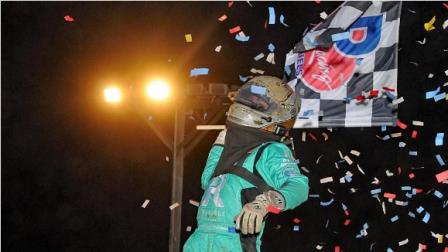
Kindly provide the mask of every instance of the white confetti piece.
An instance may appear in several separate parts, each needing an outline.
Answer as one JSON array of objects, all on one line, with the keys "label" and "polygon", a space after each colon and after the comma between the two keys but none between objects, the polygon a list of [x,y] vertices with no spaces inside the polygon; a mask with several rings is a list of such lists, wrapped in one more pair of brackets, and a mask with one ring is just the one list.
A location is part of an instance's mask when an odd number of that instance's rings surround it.
[{"label": "white confetti piece", "polygon": [[386,215],[386,208],[385,203],[383,200],[382,205],[383,214]]},{"label": "white confetti piece", "polygon": [[328,14],[324,11],[320,13],[320,17],[323,19],[326,19],[328,16]]},{"label": "white confetti piece", "polygon": [[348,156],[344,156],[343,160],[344,159],[350,166],[351,164],[352,166],[353,162]]},{"label": "white confetti piece", "polygon": [[396,133],[393,133],[389,135],[393,138],[397,138],[402,136],[402,133],[400,132]]},{"label": "white confetti piece", "polygon": [[301,140],[302,142],[306,142],[306,131],[303,131],[302,134]]},{"label": "white confetti piece", "polygon": [[344,159],[344,156],[343,156],[341,151],[339,149],[338,151],[339,157],[342,159]]},{"label": "white confetti piece", "polygon": [[307,173],[310,173],[310,171],[305,167],[299,167]]},{"label": "white confetti piece", "polygon": [[318,164],[320,160],[320,159],[325,155],[321,154],[316,161],[316,164]]},{"label": "white confetti piece", "polygon": [[220,45],[215,48],[215,52],[220,52],[222,48],[222,46]]},{"label": "white confetti piece", "polygon": [[253,68],[250,70],[251,73],[258,74],[256,73],[260,74],[264,74],[264,71],[262,70],[257,69]]},{"label": "white confetti piece", "polygon": [[[418,39],[416,42],[422,45],[424,45],[426,43],[426,39],[425,37],[422,41],[418,41]],[[410,63],[411,63],[411,62],[410,61]]]},{"label": "white confetti piece", "polygon": [[402,148],[406,146],[406,143],[402,142],[399,142],[399,147]]},{"label": "white confetti piece", "polygon": [[394,105],[397,105],[403,102],[404,102],[404,98],[402,97],[399,98],[392,101],[393,106]]},{"label": "white confetti piece", "polygon": [[444,72],[447,77],[448,75],[448,69],[446,70],[444,71],[446,72]]},{"label": "white confetti piece", "polygon": [[191,226],[187,226],[186,229],[187,232],[191,232],[192,228]]},{"label": "white confetti piece", "polygon": [[395,174],[393,173],[388,170],[386,170],[386,175],[389,177],[393,176]]},{"label": "white confetti piece", "polygon": [[271,64],[275,64],[275,54],[271,52],[271,54],[270,52],[266,58],[266,61]]},{"label": "white confetti piece", "polygon": [[345,183],[345,178],[343,177],[342,176],[339,180],[339,182],[342,183],[340,184]]},{"label": "white confetti piece", "polygon": [[189,203],[194,206],[199,207],[199,202],[198,202],[194,200],[191,200],[190,198]]},{"label": "white confetti piece", "polygon": [[433,73],[429,73],[428,76],[428,78],[433,78],[434,76],[434,74]]},{"label": "white confetti piece", "polygon": [[357,163],[357,167],[360,172],[364,175],[365,175],[365,173],[359,165]]},{"label": "white confetti piece", "polygon": [[406,239],[399,242],[398,245],[401,246],[402,246],[408,243],[409,241],[407,237]]},{"label": "white confetti piece", "polygon": [[424,122],[423,121],[419,121],[413,120],[412,123],[414,126],[424,126]]},{"label": "white confetti piece", "polygon": [[320,179],[320,183],[323,184],[333,182],[333,178],[331,177],[328,177]]},{"label": "white confetti piece", "polygon": [[360,152],[355,150],[351,150],[350,152],[351,154],[356,156],[360,156]]},{"label": "white confetti piece", "polygon": [[446,29],[448,26],[448,19],[444,21],[442,25],[443,29]]},{"label": "white confetti piece", "polygon": [[179,206],[181,205],[177,202],[169,206],[170,210],[173,210]]},{"label": "white confetti piece", "polygon": [[147,198],[141,206],[142,208],[146,208],[150,201],[149,198],[148,200]]},{"label": "white confetti piece", "polygon": [[328,134],[324,132],[323,132],[320,134],[324,137],[324,141],[327,141],[328,139]]}]

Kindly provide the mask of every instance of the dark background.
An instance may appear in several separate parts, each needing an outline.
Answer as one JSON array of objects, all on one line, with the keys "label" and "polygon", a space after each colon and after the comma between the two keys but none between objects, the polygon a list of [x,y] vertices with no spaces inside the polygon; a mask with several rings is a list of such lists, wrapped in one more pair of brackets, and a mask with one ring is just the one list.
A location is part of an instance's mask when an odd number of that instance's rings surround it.
[{"label": "dark background", "polygon": [[[281,76],[285,53],[299,40],[304,29],[320,21],[319,12],[326,11],[329,15],[341,2],[252,2],[253,8],[245,2],[236,2],[229,8],[226,2],[1,2],[2,49],[1,102],[2,150],[2,251],[167,251],[170,209],[171,161],[166,161],[169,152],[141,119],[121,106],[111,108],[102,102],[102,90],[105,84],[113,80],[138,90],[146,77],[158,75],[169,78],[179,85],[190,83],[222,82],[240,85],[239,74],[246,76],[252,67],[265,70],[266,74]],[[441,251],[448,246],[447,237],[440,245],[430,232],[448,234],[447,209],[442,207],[448,196],[448,185],[437,183],[434,175],[446,169],[438,164],[433,155],[440,154],[448,162],[447,146],[437,147],[433,143],[437,132],[447,132],[447,102],[424,99],[424,94],[448,81],[444,71],[448,69],[448,35],[441,25],[448,17],[448,9],[439,2],[404,2],[402,10],[399,62],[399,95],[405,98],[399,109],[399,119],[410,126],[406,130],[390,127],[386,133],[376,128],[333,129],[309,130],[318,140],[299,141],[303,130],[295,130],[297,154],[303,166],[309,170],[311,194],[319,194],[321,198],[311,198],[295,210],[270,218],[265,231],[263,251],[315,251],[318,244],[325,246],[321,251],[333,251],[337,244],[345,251],[367,251],[374,242],[373,251],[384,251],[389,247],[397,251],[416,251],[419,243],[427,244],[429,251]],[[195,227],[196,208],[188,203],[188,199],[201,200],[200,175],[210,147],[218,132],[212,131],[186,159],[185,170],[182,235],[183,243],[191,233],[185,231],[187,226]],[[156,104],[146,103],[144,108],[167,132],[171,132],[172,103]],[[380,203],[370,195],[370,189],[379,188],[397,194],[397,200],[409,201],[409,206],[402,207],[386,202],[387,214],[383,215]],[[361,156],[351,158],[367,172],[365,176],[358,172],[355,166],[340,165],[339,171],[333,164],[339,161],[337,149],[346,154],[352,149],[360,150]],[[267,46],[271,41],[276,47],[276,64],[272,65],[262,60],[255,62],[252,58],[261,52],[267,53]],[[264,26],[268,13],[268,6],[275,7],[277,18],[284,13],[289,28],[280,24]],[[236,41],[227,30],[239,24],[250,39],[246,44]],[[422,223],[423,214],[411,219],[407,213],[422,205],[432,216],[428,224]],[[210,67],[210,75],[194,78],[189,78],[189,70],[195,67]],[[404,184],[424,190],[409,200],[400,189]],[[381,141],[375,135],[385,135],[392,132],[403,132],[402,138]],[[349,169],[354,175],[352,183],[340,185],[337,181]],[[422,26],[436,15],[436,30],[427,33]],[[354,239],[366,221],[369,225],[368,235],[360,239]],[[349,207],[351,223],[344,227],[345,216],[340,203]],[[189,124],[200,123],[204,110],[197,110]],[[318,179],[332,175],[336,182],[321,185]],[[300,232],[293,232],[293,218],[300,218]],[[411,120],[425,121],[425,127],[412,127]],[[318,202],[335,198],[333,205],[322,207]],[[433,188],[445,194],[443,200],[433,196]],[[186,43],[183,36],[192,33],[193,43]],[[64,22],[64,15],[71,15],[76,22]],[[409,157],[408,150],[418,150],[418,157]],[[398,242],[407,238],[410,243],[398,248]],[[379,186],[370,184],[375,176],[382,182]],[[145,209],[140,206],[146,198],[152,200]],[[419,130],[417,139],[410,138],[413,129]],[[329,133],[329,140],[324,142],[320,132]],[[216,19],[224,14],[230,17],[221,23]],[[401,218],[392,224],[390,218],[397,214]],[[399,140],[407,143],[406,148],[398,148]],[[223,45],[220,53],[213,52],[217,45]],[[408,179],[409,172],[415,172],[416,179]],[[394,176],[386,177],[385,170],[393,172]],[[425,37],[426,45],[415,43]],[[356,193],[350,193],[351,187],[359,189]],[[427,78],[429,73],[436,75],[431,79]],[[318,165],[315,160],[323,154]]]}]

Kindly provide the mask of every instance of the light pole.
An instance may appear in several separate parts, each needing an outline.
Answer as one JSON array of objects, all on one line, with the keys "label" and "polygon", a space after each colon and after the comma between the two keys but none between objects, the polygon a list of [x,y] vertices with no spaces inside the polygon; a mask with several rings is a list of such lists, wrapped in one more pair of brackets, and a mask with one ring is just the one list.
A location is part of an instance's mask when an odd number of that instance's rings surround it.
[{"label": "light pole", "polygon": [[[181,228],[182,200],[183,186],[184,159],[205,136],[206,132],[203,131],[199,133],[195,131],[191,135],[185,136],[186,100],[187,96],[194,97],[196,105],[202,103],[202,108],[205,106],[211,106],[211,116],[204,121],[205,124],[216,124],[224,115],[228,104],[223,100],[227,100],[228,85],[221,83],[210,83],[205,89],[203,84],[188,85],[186,94],[178,98],[176,103],[174,123],[174,137],[172,138],[168,135],[155,123],[150,119],[138,108],[132,107],[159,138],[172,154],[173,163],[172,167],[171,204],[179,203],[179,205],[171,211],[170,220],[169,243],[169,252],[179,252],[181,248],[180,240]],[[146,95],[153,100],[160,101],[167,99],[170,95],[170,85],[165,81],[159,80],[155,80],[145,87]],[[104,90],[104,96],[107,103],[118,103],[123,99],[120,90],[114,87],[110,87]],[[217,107],[213,107],[216,103],[217,97],[220,98]],[[187,104],[192,106],[194,104]],[[215,101],[214,103],[209,100]]]}]

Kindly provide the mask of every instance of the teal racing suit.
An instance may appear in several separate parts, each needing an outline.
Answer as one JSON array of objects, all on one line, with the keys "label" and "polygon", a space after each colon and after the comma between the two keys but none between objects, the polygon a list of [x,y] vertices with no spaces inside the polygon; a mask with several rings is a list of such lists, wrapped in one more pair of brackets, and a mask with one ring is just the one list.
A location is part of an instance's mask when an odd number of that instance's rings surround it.
[{"label": "teal racing suit", "polygon": [[[241,211],[244,204],[243,193],[254,188],[254,186],[244,179],[234,174],[224,174],[211,178],[223,150],[223,146],[214,144],[210,152],[206,165],[201,178],[201,184],[202,188],[205,192],[200,203],[197,216],[198,227],[185,243],[183,252],[234,252],[243,251],[243,243],[247,242],[240,238],[240,234],[235,231],[235,224],[234,219]],[[309,188],[308,183],[308,178],[301,174],[290,149],[285,144],[278,142],[268,142],[255,165],[254,160],[258,151],[262,145],[258,146],[247,155],[245,160],[241,160],[242,167],[252,172],[255,166],[264,181],[270,186],[282,194],[286,202],[285,210],[293,209],[302,203],[307,200]],[[261,240],[265,223],[263,221],[262,231],[249,242],[253,242],[253,248],[260,252]]]}]

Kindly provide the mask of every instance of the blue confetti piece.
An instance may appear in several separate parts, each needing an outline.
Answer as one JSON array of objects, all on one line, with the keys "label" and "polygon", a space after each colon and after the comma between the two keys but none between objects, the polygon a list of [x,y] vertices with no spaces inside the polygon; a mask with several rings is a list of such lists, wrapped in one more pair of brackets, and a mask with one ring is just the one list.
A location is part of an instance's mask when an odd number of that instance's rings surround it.
[{"label": "blue confetti piece", "polygon": [[275,11],[273,7],[268,7],[269,13],[269,22],[267,23],[271,24],[275,24],[276,14],[275,16]]},{"label": "blue confetti piece", "polygon": [[441,154],[438,154],[435,156],[440,166],[444,166],[445,164],[445,163],[441,156],[439,155]]},{"label": "blue confetti piece", "polygon": [[394,251],[390,248],[387,248],[387,252],[392,252]]},{"label": "blue confetti piece", "polygon": [[383,125],[382,127],[381,125],[381,131],[383,132],[387,130],[387,126]]},{"label": "blue confetti piece", "polygon": [[377,194],[381,193],[381,190],[383,189],[379,188],[378,189],[374,189],[370,191],[371,194],[374,195],[372,194]]},{"label": "blue confetti piece", "polygon": [[437,95],[433,97],[435,101],[436,102],[437,102],[445,98],[446,94],[445,92],[442,93]]},{"label": "blue confetti piece", "polygon": [[417,212],[419,213],[422,213],[424,210],[425,209],[421,206],[417,208]]},{"label": "blue confetti piece", "polygon": [[441,199],[445,196],[440,192],[441,191],[436,190],[435,189],[434,194],[435,196]]},{"label": "blue confetti piece", "polygon": [[332,199],[326,202],[322,202],[321,200],[320,204],[322,206],[327,206],[331,205],[334,201],[333,197]]},{"label": "blue confetti piece", "polygon": [[410,186],[402,186],[401,188],[403,191],[412,190],[412,187]]},{"label": "blue confetti piece", "polygon": [[267,90],[265,87],[258,86],[254,85],[251,85],[251,92],[255,94],[265,95]]},{"label": "blue confetti piece", "polygon": [[350,38],[350,32],[341,32],[343,33],[338,33],[331,35],[331,38],[333,42],[334,42],[347,39]]},{"label": "blue confetti piece", "polygon": [[387,135],[383,137],[382,140],[385,141],[390,139],[390,135]]},{"label": "blue confetti piece", "polygon": [[245,82],[249,79],[249,76],[245,76],[239,75],[239,77],[240,81]]},{"label": "blue confetti piece", "polygon": [[399,219],[398,215],[396,215],[390,219],[392,223],[393,222],[394,222],[398,220]]},{"label": "blue confetti piece", "polygon": [[236,233],[236,228],[232,226],[229,226],[228,228],[228,232],[231,233]]},{"label": "blue confetti piece", "polygon": [[426,96],[425,97],[426,99],[430,99],[437,95],[437,94],[440,90],[440,86],[435,90],[426,92]]},{"label": "blue confetti piece", "polygon": [[253,58],[255,59],[253,60],[257,61],[264,57],[264,55],[265,54],[261,53],[259,54]]},{"label": "blue confetti piece", "polygon": [[369,227],[368,223],[364,223],[366,224],[363,224],[363,229],[365,230],[369,228]]},{"label": "blue confetti piece", "polygon": [[299,231],[300,229],[299,225],[294,225],[293,227],[293,231]]},{"label": "blue confetti piece", "polygon": [[347,209],[347,206],[345,204],[341,203],[344,213]]},{"label": "blue confetti piece", "polygon": [[291,70],[289,66],[285,66],[285,69],[284,69],[287,76],[290,76],[291,72]]},{"label": "blue confetti piece", "polygon": [[408,214],[410,217],[415,218],[416,217],[414,213],[410,211]]},{"label": "blue confetti piece", "polygon": [[417,192],[416,188],[413,188],[412,190],[412,194],[415,195],[416,195]]},{"label": "blue confetti piece", "polygon": [[271,52],[274,52],[275,48],[275,47],[271,42],[268,46],[268,50]]},{"label": "blue confetti piece", "polygon": [[347,175],[344,177],[347,182],[350,183],[352,181],[352,177]]},{"label": "blue confetti piece", "polygon": [[430,218],[430,214],[427,212],[425,212],[425,215],[423,219],[421,220],[425,223],[429,223],[428,222]]},{"label": "blue confetti piece", "polygon": [[418,155],[417,151],[409,151],[409,155],[412,156],[417,156]]},{"label": "blue confetti piece", "polygon": [[286,27],[290,27],[284,22],[284,18],[285,18],[283,14],[281,14],[280,17],[280,23]]},{"label": "blue confetti piece", "polygon": [[444,133],[437,133],[435,140],[435,145],[438,146],[442,146],[444,143]]},{"label": "blue confetti piece", "polygon": [[191,77],[196,76],[203,75],[207,75],[209,71],[209,69],[207,68],[195,68],[191,70],[190,75]]},{"label": "blue confetti piece", "polygon": [[250,36],[242,36],[238,33],[235,37],[236,40],[243,42],[247,42],[250,38]]}]

